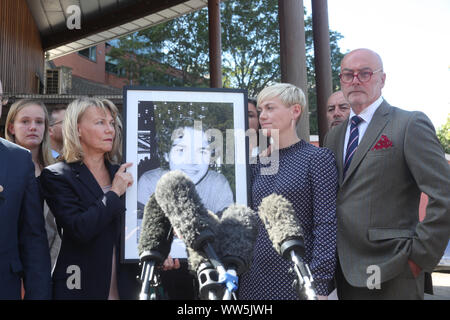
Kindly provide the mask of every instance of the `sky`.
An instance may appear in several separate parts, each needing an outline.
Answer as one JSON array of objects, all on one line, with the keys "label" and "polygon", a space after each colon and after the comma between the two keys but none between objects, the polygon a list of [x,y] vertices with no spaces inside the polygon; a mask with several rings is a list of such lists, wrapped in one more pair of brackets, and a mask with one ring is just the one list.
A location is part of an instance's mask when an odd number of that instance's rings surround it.
[{"label": "sky", "polygon": [[[382,96],[393,106],[412,111],[418,110],[424,112],[432,121],[436,129],[442,126],[450,114],[450,0],[328,0],[329,28],[340,33],[345,37],[338,42],[343,53],[359,48],[369,48],[378,53],[382,58],[386,75],[386,81]],[[311,12],[311,0],[303,0],[309,16]]]}]

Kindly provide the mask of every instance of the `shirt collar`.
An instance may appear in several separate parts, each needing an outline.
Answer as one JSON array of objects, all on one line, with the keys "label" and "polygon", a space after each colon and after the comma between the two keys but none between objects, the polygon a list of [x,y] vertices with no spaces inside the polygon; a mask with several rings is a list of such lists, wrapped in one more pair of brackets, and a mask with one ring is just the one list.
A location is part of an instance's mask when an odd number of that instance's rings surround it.
[{"label": "shirt collar", "polygon": [[[363,119],[365,123],[370,123],[371,120],[374,114],[383,101],[383,97],[381,95],[378,99],[362,111],[358,116]],[[355,114],[352,108],[350,111],[349,119],[351,119]],[[351,121],[349,121],[347,126],[350,126]]]}]

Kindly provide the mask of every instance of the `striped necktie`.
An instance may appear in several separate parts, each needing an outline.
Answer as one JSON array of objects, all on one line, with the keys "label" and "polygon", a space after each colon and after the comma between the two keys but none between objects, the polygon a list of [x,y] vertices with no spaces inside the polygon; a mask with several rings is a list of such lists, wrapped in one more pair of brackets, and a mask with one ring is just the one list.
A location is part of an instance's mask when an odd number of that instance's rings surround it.
[{"label": "striped necktie", "polygon": [[350,135],[348,142],[345,158],[343,176],[344,178],[349,167],[354,154],[356,151],[358,145],[359,135],[358,125],[363,121],[363,119],[356,115],[351,118]]}]

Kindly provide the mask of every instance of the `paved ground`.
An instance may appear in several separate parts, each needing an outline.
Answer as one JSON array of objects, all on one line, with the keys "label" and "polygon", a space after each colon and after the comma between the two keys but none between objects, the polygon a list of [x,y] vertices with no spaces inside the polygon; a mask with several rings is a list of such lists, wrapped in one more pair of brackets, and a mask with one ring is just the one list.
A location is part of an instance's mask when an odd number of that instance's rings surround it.
[{"label": "paved ground", "polygon": [[[450,300],[450,273],[434,272],[432,275],[433,285],[433,289],[434,295],[425,294],[425,300]],[[337,298],[336,291],[333,291],[329,298],[331,300],[336,300]]]},{"label": "paved ground", "polygon": [[434,295],[425,295],[425,300],[450,300],[450,273],[437,272],[433,272],[432,275],[433,285],[433,289]]}]

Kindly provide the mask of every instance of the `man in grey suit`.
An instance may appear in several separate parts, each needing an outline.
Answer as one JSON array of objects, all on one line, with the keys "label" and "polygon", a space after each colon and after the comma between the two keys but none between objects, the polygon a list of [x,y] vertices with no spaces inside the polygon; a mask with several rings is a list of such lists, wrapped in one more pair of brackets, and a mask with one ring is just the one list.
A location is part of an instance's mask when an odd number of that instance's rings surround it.
[{"label": "man in grey suit", "polygon": [[[338,223],[337,248],[339,261],[336,273],[336,282],[339,299],[423,299],[424,271],[431,272],[439,261],[449,240],[450,230],[450,170],[432,124],[425,114],[418,112],[409,112],[389,105],[381,96],[386,77],[381,59],[377,53],[367,49],[358,49],[346,54],[341,63],[341,88],[352,109],[348,120],[332,129],[325,138],[325,146],[335,152],[339,174],[339,191],[337,201],[337,215]],[[421,191],[429,196],[426,218],[420,223],[418,211]]]}]

